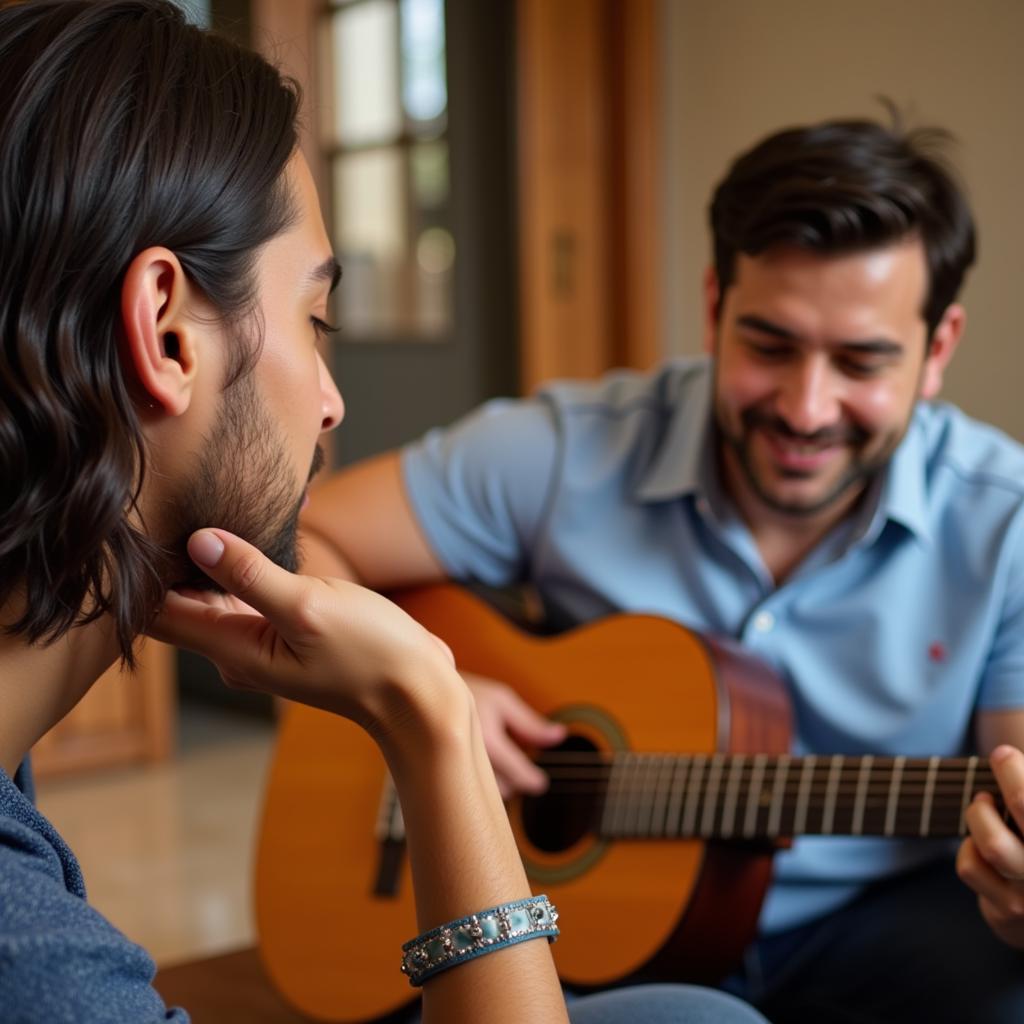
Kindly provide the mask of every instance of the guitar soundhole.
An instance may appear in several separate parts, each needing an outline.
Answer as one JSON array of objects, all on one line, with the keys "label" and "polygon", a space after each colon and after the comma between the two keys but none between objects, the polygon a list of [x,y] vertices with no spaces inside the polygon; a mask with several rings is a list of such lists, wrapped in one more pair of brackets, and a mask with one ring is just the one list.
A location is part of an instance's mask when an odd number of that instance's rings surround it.
[{"label": "guitar soundhole", "polygon": [[530,841],[537,849],[552,853],[567,849],[596,829],[598,811],[603,797],[602,788],[594,785],[585,768],[581,770],[572,755],[592,755],[597,753],[597,747],[585,737],[571,734],[561,745],[542,751],[536,762],[549,774],[551,781],[548,791],[541,795],[524,797],[522,801],[522,818],[524,830]]}]

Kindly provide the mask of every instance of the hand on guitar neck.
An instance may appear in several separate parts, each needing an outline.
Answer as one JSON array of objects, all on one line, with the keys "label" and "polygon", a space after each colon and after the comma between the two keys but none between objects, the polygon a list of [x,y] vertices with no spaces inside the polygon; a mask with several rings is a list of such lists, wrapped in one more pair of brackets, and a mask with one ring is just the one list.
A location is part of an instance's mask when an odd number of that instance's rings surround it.
[{"label": "hand on guitar neck", "polygon": [[1001,813],[992,794],[987,792],[978,793],[965,813],[966,823],[970,833],[961,845],[957,857],[957,874],[977,895],[980,912],[996,935],[1009,945],[1024,951],[1024,843],[1021,838],[1021,824],[1024,820],[1024,754],[1016,748],[1003,743],[993,751],[989,758],[993,773],[1012,816]]}]

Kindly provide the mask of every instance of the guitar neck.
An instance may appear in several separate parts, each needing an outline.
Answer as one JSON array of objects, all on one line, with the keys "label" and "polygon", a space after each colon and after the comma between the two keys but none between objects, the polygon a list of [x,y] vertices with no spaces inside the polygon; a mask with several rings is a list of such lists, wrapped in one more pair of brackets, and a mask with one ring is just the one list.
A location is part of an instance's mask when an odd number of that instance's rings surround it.
[{"label": "guitar neck", "polygon": [[1005,810],[989,762],[981,758],[927,758],[852,756],[689,755],[619,754],[608,756],[551,751],[537,762],[551,775],[551,797],[590,798],[594,805],[596,833],[606,838],[679,838],[767,840],[811,834],[901,837],[954,837],[966,834],[965,812],[976,792],[991,792],[1005,817]]}]

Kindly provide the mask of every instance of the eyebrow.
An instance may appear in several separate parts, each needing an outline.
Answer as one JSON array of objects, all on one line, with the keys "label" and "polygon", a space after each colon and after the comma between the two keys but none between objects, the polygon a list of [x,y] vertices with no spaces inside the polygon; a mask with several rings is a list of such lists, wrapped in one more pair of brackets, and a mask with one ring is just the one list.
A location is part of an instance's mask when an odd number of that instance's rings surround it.
[{"label": "eyebrow", "polygon": [[[889,338],[877,337],[858,339],[841,339],[836,342],[837,347],[854,348],[860,351],[882,355],[896,355],[903,352],[903,345]],[[739,325],[782,340],[799,341],[799,336],[790,330],[756,315],[742,315],[736,320]]]},{"label": "eyebrow", "polygon": [[329,294],[335,290],[342,277],[342,269],[336,258],[332,255],[326,259],[308,274],[306,281],[310,284],[326,281],[330,282]]}]

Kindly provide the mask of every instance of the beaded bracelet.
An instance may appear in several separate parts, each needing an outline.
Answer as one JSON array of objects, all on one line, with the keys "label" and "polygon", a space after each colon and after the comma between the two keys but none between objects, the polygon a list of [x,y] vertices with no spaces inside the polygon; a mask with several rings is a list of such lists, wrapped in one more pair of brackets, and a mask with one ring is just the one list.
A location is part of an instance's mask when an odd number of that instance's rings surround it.
[{"label": "beaded bracelet", "polygon": [[418,986],[437,973],[472,959],[524,941],[545,937],[552,943],[558,936],[558,913],[545,894],[503,904],[437,927],[404,944],[401,970],[408,978],[411,986]]}]

